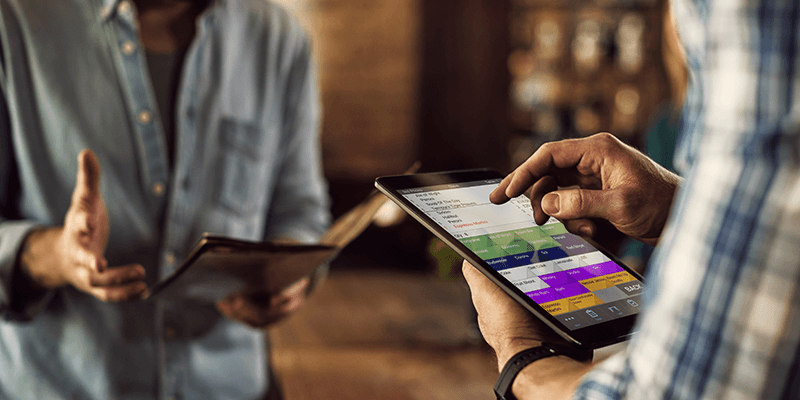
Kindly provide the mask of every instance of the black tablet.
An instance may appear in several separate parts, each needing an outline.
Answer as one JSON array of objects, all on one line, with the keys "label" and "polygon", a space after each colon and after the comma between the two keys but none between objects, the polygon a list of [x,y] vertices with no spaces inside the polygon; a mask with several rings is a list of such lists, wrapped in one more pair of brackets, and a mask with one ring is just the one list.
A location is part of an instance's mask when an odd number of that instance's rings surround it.
[{"label": "black tablet", "polygon": [[631,335],[636,316],[641,306],[642,277],[592,241],[568,232],[563,224],[553,217],[542,226],[535,223],[529,198],[521,196],[501,205],[491,204],[488,196],[498,185],[503,177],[499,172],[484,169],[383,177],[376,178],[376,187],[472,264],[566,340],[584,348],[593,349],[625,340]]}]

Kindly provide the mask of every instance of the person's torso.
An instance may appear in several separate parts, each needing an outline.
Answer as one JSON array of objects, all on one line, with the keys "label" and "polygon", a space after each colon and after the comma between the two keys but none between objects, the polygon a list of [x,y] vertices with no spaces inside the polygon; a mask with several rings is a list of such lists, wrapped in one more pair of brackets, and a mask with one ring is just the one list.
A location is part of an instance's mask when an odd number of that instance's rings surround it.
[{"label": "person's torso", "polygon": [[[265,3],[257,6],[232,1],[214,3],[199,20],[197,34],[185,58],[176,107],[175,169],[169,169],[167,150],[143,50],[139,46],[133,6],[128,2],[93,0],[7,0],[1,1],[4,86],[22,189],[20,204],[22,216],[49,225],[62,223],[74,185],[78,151],[88,147],[97,153],[102,167],[101,190],[108,208],[111,230],[107,255],[110,265],[138,263],[146,267],[149,283],[170,273],[204,231],[251,239],[263,238],[271,193],[280,160],[287,66],[285,59],[305,38],[284,12]],[[58,291],[47,312],[26,324],[0,323],[0,398],[98,399],[171,397],[188,398],[243,398],[263,392],[266,385],[263,334],[222,318],[212,305],[171,304],[161,301],[106,304],[68,288]]]}]

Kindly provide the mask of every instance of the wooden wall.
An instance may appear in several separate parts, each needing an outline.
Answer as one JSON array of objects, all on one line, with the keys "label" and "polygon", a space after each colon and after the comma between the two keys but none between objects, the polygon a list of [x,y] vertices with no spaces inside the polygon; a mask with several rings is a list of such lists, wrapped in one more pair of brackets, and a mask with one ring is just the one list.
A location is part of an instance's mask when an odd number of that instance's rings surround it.
[{"label": "wooden wall", "polygon": [[325,117],[323,127],[323,153],[327,176],[333,180],[362,181],[371,182],[377,175],[403,172],[417,157],[418,134],[419,72],[420,65],[419,44],[419,0],[316,0],[316,11],[318,15],[317,36]]},{"label": "wooden wall", "polygon": [[401,172],[415,160],[422,160],[424,170],[449,169],[476,166],[502,166],[507,153],[506,142],[509,74],[506,65],[508,50],[508,1],[484,0],[387,0],[279,0],[295,10],[313,33],[319,61],[324,110],[323,141],[326,174],[332,181],[369,182],[377,175]]},{"label": "wooden wall", "polygon": [[423,3],[423,55],[421,111],[421,151],[424,170],[433,170],[482,167],[493,167],[503,170],[508,167],[508,98],[509,74],[506,61],[509,50],[509,33],[508,20],[511,4],[506,0],[436,0]]}]

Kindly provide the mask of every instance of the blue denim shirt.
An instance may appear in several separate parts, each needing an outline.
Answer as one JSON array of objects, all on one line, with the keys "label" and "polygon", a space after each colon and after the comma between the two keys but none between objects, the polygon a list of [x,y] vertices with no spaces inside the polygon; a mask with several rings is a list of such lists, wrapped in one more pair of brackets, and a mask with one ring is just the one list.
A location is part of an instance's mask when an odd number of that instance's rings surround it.
[{"label": "blue denim shirt", "polygon": [[0,399],[181,399],[258,398],[268,389],[264,333],[223,318],[211,304],[148,301],[106,304],[71,287],[51,291],[40,301],[25,303],[21,312],[11,313],[11,276],[23,238],[32,228],[62,224],[75,182],[78,152],[85,147],[96,151],[102,167],[101,190],[108,208],[111,231],[106,256],[111,266],[138,262],[146,268],[148,284],[169,274],[204,231],[251,239],[286,237],[315,242],[329,221],[326,187],[322,178],[318,137],[319,103],[307,36],[284,11],[262,0],[217,0],[198,18],[196,35],[186,56],[178,92],[175,165],[170,169],[163,130],[137,29],[135,6],[128,0],[0,0],[1,90],[0,103],[0,312]]}]

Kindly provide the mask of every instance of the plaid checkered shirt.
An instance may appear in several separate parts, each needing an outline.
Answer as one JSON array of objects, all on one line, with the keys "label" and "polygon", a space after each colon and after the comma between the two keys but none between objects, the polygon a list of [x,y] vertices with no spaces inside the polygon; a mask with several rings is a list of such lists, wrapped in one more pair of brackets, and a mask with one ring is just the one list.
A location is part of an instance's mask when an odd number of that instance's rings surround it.
[{"label": "plaid checkered shirt", "polygon": [[800,60],[798,54],[800,7],[796,1],[674,0],[673,11],[689,63],[691,79],[675,161],[686,179],[674,202],[671,217],[646,274],[646,304],[638,322],[639,332],[625,351],[608,359],[584,378],[574,397],[583,399],[800,399],[800,160]]}]

